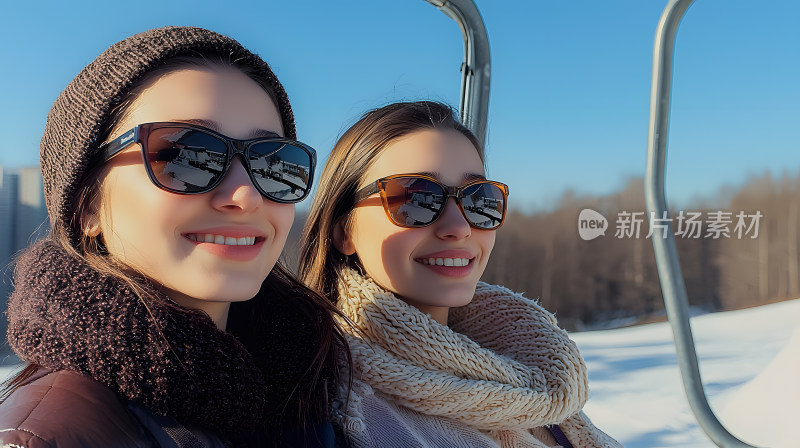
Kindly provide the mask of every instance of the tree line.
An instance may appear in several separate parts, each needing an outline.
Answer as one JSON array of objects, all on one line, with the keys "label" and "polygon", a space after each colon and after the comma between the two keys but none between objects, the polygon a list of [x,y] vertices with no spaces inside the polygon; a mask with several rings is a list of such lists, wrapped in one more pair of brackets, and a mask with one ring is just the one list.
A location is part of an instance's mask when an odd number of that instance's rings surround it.
[{"label": "tree line", "polygon": [[[651,221],[646,212],[643,178],[629,180],[623,191],[600,197],[579,197],[570,193],[564,194],[554,211],[527,214],[513,211],[498,234],[492,257],[483,279],[489,282],[502,284],[539,299],[546,308],[556,312],[561,323],[570,330],[591,328],[596,324],[616,319],[632,323],[661,319],[665,316],[652,239],[660,236],[657,231],[649,237]],[[798,277],[798,202],[800,198],[800,181],[797,175],[784,174],[777,178],[767,173],[749,178],[742,187],[723,189],[715,196],[696,206],[671,209],[669,218],[655,217],[655,227],[671,222],[690,305],[706,311],[720,311],[746,308],[800,296]],[[609,220],[606,235],[584,241],[578,234],[578,215],[585,207],[597,211]],[[631,236],[631,215],[638,212],[643,220],[638,238]]]}]

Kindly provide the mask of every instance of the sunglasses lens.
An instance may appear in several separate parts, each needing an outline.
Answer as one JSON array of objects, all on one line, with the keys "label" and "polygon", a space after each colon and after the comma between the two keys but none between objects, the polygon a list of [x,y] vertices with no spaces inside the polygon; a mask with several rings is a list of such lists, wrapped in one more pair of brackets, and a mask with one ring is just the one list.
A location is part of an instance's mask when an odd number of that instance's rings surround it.
[{"label": "sunglasses lens", "polygon": [[420,227],[432,223],[440,214],[445,202],[445,193],[439,185],[424,178],[408,177],[388,179],[384,186],[384,200],[392,220],[399,225],[413,227]]},{"label": "sunglasses lens", "polygon": [[469,186],[463,190],[463,197],[461,201],[464,212],[467,219],[473,226],[479,229],[496,229],[502,222],[505,211],[505,197],[501,188],[497,185],[487,182],[481,182]]},{"label": "sunglasses lens", "polygon": [[[208,191],[210,187],[216,184],[224,173],[227,156],[227,144],[224,140],[201,130],[184,127],[164,127],[150,130],[147,146],[148,164],[153,175],[159,185],[167,190],[179,193],[200,193]],[[299,146],[287,143],[266,141],[251,145],[249,149],[249,161],[253,178],[261,192],[270,199],[280,202],[297,202],[307,195],[311,184],[313,168],[313,157],[309,151]]]},{"label": "sunglasses lens", "polygon": [[147,157],[149,166],[157,182],[163,187],[174,192],[185,193],[195,193],[203,191],[216,182],[223,173],[226,159],[226,143],[209,134],[189,128],[168,127],[151,130],[147,146]]},{"label": "sunglasses lens", "polygon": [[308,193],[312,180],[313,159],[310,153],[302,147],[283,142],[264,142],[255,144],[250,147],[250,157],[249,161],[253,177],[264,194],[271,199],[281,202],[296,202],[304,198]]}]

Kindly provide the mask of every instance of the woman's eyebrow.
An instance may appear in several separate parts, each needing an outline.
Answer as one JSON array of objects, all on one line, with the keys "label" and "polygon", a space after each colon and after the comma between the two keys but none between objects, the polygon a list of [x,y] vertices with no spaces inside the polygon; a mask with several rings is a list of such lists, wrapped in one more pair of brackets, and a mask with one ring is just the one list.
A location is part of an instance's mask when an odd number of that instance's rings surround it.
[{"label": "woman's eyebrow", "polygon": [[171,121],[192,124],[208,128],[213,130],[219,132],[220,128],[217,122],[212,120],[200,119],[196,119],[190,118],[188,119],[180,119],[168,120]]},{"label": "woman's eyebrow", "polygon": [[[464,173],[462,180],[467,181],[480,180],[484,180],[486,179],[485,175],[477,173]],[[421,172],[417,174],[419,174],[428,176],[433,177],[437,179],[441,179],[441,174],[437,172]]]},{"label": "woman's eyebrow", "polygon": [[[171,121],[181,122],[185,123],[192,124],[208,128],[220,133],[220,127],[218,123],[213,120],[201,119],[176,119]],[[250,132],[249,138],[272,137],[280,137],[277,133],[268,130],[262,129],[255,129]]]},{"label": "woman's eyebrow", "polygon": [[476,173],[465,173],[463,177],[464,181],[481,180],[486,180],[486,179],[485,175]]},{"label": "woman's eyebrow", "polygon": [[263,129],[255,129],[250,133],[250,138],[257,138],[264,137],[277,138],[281,136],[275,132]]}]

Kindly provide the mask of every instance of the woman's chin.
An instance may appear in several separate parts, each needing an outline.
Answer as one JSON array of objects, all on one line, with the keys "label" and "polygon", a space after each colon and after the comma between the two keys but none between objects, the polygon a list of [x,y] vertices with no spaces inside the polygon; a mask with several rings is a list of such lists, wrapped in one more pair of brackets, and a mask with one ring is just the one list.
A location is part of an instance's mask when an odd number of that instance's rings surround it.
[{"label": "woman's chin", "polygon": [[262,284],[254,285],[244,285],[240,283],[235,284],[204,285],[204,287],[191,290],[177,291],[167,291],[167,295],[177,303],[187,308],[203,309],[205,303],[230,303],[247,301],[256,296]]}]

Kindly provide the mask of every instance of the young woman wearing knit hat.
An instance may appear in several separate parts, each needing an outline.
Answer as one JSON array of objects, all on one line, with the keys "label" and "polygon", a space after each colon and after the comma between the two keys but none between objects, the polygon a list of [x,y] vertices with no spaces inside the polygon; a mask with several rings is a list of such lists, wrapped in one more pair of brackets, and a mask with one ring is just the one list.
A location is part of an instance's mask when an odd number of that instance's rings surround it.
[{"label": "young woman wearing knit hat", "polygon": [[581,410],[588,396],[586,367],[575,344],[557,324],[555,318],[534,301],[502,287],[479,282],[506,212],[507,186],[486,179],[480,141],[455,119],[451,108],[434,102],[395,103],[369,112],[343,134],[335,146],[324,169],[304,232],[301,257],[301,278],[333,300],[351,322],[345,326],[353,363],[351,384],[342,383],[335,416],[353,447],[619,447],[617,442],[593,426]]},{"label": "young woman wearing knit hat", "polygon": [[293,112],[284,89],[267,64],[234,40],[201,28],[169,27],[143,32],[115,44],[84,68],[59,96],[49,114],[40,150],[46,201],[51,220],[50,237],[29,247],[17,260],[14,291],[8,305],[8,343],[29,366],[6,386],[0,405],[0,445],[33,447],[214,446],[324,446],[333,444],[333,430],[328,420],[328,383],[334,381],[346,341],[332,318],[335,308],[276,265],[294,217],[294,203],[304,199],[310,190],[316,162],[314,150],[296,140]]}]

